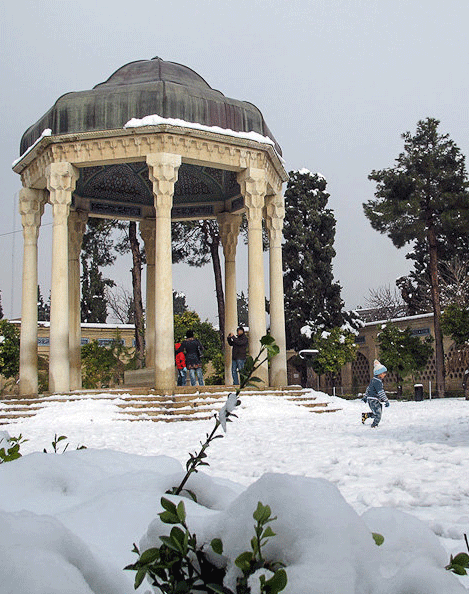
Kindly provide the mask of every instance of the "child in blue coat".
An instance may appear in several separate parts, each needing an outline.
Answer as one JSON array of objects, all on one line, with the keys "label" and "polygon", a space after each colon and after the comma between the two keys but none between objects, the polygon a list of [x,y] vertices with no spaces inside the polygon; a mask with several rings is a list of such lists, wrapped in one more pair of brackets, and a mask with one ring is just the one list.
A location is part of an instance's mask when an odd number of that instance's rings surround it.
[{"label": "child in blue coat", "polygon": [[387,371],[386,367],[377,360],[374,361],[374,375],[362,399],[364,402],[368,402],[371,412],[367,413],[362,413],[362,423],[364,424],[367,418],[374,418],[371,427],[376,428],[381,420],[382,412],[382,403],[384,403],[387,408],[389,405],[389,401],[384,390],[382,381],[386,375]]}]

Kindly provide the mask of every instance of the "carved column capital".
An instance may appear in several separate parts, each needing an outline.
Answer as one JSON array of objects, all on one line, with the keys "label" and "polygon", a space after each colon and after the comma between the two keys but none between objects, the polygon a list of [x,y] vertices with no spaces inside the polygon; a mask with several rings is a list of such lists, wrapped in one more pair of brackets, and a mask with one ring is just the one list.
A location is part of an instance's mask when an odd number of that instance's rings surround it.
[{"label": "carved column capital", "polygon": [[238,214],[234,214],[223,212],[217,216],[218,225],[225,258],[227,260],[234,261],[236,257],[236,251],[239,232],[242,219],[242,216]]},{"label": "carved column capital", "polygon": [[86,226],[88,219],[88,213],[81,211],[71,211],[68,218],[69,256],[69,261],[79,259],[82,245],[83,236],[86,230]]},{"label": "carved column capital", "polygon": [[241,188],[241,192],[244,198],[245,204],[248,211],[248,222],[261,222],[267,188],[266,170],[249,167],[237,174],[237,180]]},{"label": "carved column capital", "polygon": [[44,205],[46,200],[44,191],[30,188],[23,188],[20,190],[19,201],[19,210],[21,217],[23,229],[23,234],[25,241],[31,240],[37,242],[38,235],[41,222],[41,218],[44,211]]},{"label": "carved column capital", "polygon": [[271,247],[281,245],[284,219],[285,217],[285,208],[283,195],[281,193],[272,195],[267,198],[266,211],[266,225],[269,235]]},{"label": "carved column capital", "polygon": [[149,172],[149,177],[153,185],[153,192],[155,200],[155,209],[157,209],[157,216],[170,218],[174,191],[174,186],[177,180],[178,170],[181,164],[181,156],[176,154],[168,153],[153,153],[146,156],[146,160]]},{"label": "carved column capital", "polygon": [[146,256],[147,266],[154,266],[155,264],[156,221],[153,219],[145,219],[140,221],[139,226],[140,234],[144,242]]},{"label": "carved column capital", "polygon": [[54,225],[59,224],[66,224],[69,213],[72,196],[79,174],[78,170],[70,163],[66,162],[55,162],[47,166],[45,171],[47,187],[49,191],[49,200],[53,209]]}]

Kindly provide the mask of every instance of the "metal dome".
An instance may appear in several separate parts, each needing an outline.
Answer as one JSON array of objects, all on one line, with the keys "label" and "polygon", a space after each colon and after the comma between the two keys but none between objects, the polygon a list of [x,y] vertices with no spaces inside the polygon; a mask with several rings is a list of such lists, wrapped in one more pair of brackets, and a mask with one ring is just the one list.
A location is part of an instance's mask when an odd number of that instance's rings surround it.
[{"label": "metal dome", "polygon": [[212,89],[206,81],[193,70],[185,66],[156,57],[150,60],[135,61],[121,67],[105,81],[86,91],[68,93],[60,97],[53,106],[23,134],[20,147],[20,154],[24,153],[41,135],[45,129],[50,128],[53,135],[93,131],[121,129],[131,118],[142,118],[148,115],[157,114],[164,118],[174,118],[209,126],[215,126],[240,132],[256,132],[273,140],[280,155],[281,149],[267,126],[259,109],[251,103],[228,98],[219,91]]}]

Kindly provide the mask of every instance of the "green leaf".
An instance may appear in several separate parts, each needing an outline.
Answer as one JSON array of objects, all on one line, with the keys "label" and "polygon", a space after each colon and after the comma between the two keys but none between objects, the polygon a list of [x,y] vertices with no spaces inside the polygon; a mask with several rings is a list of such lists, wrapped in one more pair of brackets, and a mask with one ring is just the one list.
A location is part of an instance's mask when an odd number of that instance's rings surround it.
[{"label": "green leaf", "polygon": [[278,569],[275,573],[270,579],[266,581],[264,586],[264,590],[266,594],[276,594],[285,588],[287,584],[287,575],[285,569]]},{"label": "green leaf", "polygon": [[164,509],[168,511],[174,515],[177,515],[177,511],[176,506],[174,503],[167,499],[163,497],[161,499],[161,504]]},{"label": "green leaf", "polygon": [[272,335],[266,334],[268,335],[264,335],[260,340],[261,345],[264,346],[271,345],[275,344],[275,340]]},{"label": "green leaf", "polygon": [[169,548],[179,553],[181,553],[181,549],[177,541],[172,541],[174,540],[170,537],[166,536],[159,536],[160,540]]},{"label": "green leaf", "polygon": [[450,570],[454,573],[458,575],[467,575],[466,569],[463,567],[459,565],[451,565],[446,568]]},{"label": "green leaf", "polygon": [[184,504],[181,500],[177,506],[177,515],[179,519],[181,524],[183,524],[185,523],[186,515]]},{"label": "green leaf", "polygon": [[271,513],[271,509],[268,505],[264,506],[261,502],[258,502],[257,508],[253,514],[253,518],[258,522],[263,525],[270,517]]},{"label": "green leaf", "polygon": [[454,565],[458,565],[462,567],[469,567],[469,555],[463,552],[458,554],[452,560],[452,564]]},{"label": "green leaf", "polygon": [[134,589],[137,589],[142,583],[146,575],[146,569],[142,568],[137,571],[134,584]]},{"label": "green leaf", "polygon": [[158,514],[160,518],[163,523],[172,524],[176,524],[180,523],[178,516],[168,511],[165,511]]},{"label": "green leaf", "polygon": [[377,546],[381,546],[383,543],[385,539],[384,538],[381,534],[372,532],[372,536]]},{"label": "green leaf", "polygon": [[214,552],[219,555],[223,555],[223,544],[221,539],[217,538],[216,538],[211,541],[211,547]]},{"label": "green leaf", "polygon": [[139,563],[142,564],[146,564],[153,563],[159,556],[159,548],[152,548],[145,550],[142,554],[139,559]]},{"label": "green leaf", "polygon": [[262,534],[262,538],[264,539],[272,537],[276,535],[276,532],[275,534],[269,525],[264,531]]},{"label": "green leaf", "polygon": [[242,553],[237,557],[235,561],[235,565],[244,572],[248,572],[250,569],[253,558],[253,554],[251,552],[247,551],[243,553]]}]

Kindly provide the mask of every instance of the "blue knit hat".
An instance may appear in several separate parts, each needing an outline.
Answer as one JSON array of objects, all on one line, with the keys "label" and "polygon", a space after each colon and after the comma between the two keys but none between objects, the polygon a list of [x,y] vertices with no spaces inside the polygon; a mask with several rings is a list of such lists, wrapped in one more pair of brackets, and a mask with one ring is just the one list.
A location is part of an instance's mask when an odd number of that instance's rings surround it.
[{"label": "blue knit hat", "polygon": [[386,373],[388,369],[377,360],[374,360],[374,376],[377,376],[383,373]]}]

